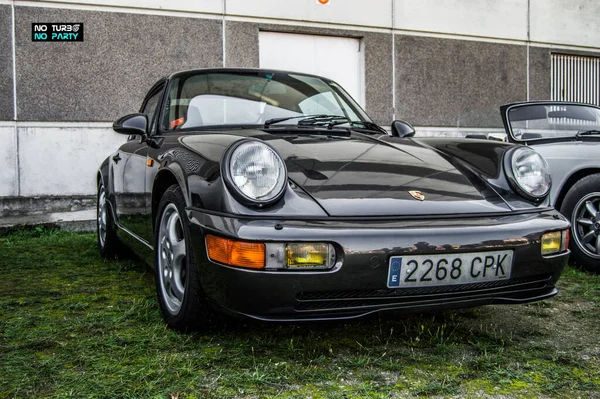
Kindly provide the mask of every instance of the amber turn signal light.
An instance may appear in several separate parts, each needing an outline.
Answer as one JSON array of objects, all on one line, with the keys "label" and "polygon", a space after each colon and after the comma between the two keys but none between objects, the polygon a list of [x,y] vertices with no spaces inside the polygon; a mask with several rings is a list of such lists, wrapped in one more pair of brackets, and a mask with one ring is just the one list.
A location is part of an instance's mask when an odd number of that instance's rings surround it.
[{"label": "amber turn signal light", "polygon": [[211,260],[228,265],[256,269],[260,269],[265,267],[265,245],[261,243],[238,241],[210,235],[206,235],[206,243],[208,255]]}]

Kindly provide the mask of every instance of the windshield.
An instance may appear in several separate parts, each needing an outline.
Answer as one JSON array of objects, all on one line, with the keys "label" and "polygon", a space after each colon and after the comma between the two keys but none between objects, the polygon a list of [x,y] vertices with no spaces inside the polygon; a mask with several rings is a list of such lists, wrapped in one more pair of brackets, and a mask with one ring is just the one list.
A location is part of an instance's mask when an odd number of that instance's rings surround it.
[{"label": "windshield", "polygon": [[[174,78],[170,88],[162,123],[163,130],[174,130],[224,125],[261,125],[272,119],[318,115],[342,116],[351,121],[371,121],[368,117],[345,91],[335,83],[316,77],[290,73],[260,71],[236,72],[221,71],[212,73],[201,72],[179,76]],[[297,124],[300,118],[281,121],[282,124]]]},{"label": "windshield", "polygon": [[531,104],[513,107],[509,108],[507,116],[512,134],[515,139],[523,141],[568,137],[574,137],[580,133],[600,130],[600,109],[596,107],[578,104],[557,104],[546,103],[542,104]]}]

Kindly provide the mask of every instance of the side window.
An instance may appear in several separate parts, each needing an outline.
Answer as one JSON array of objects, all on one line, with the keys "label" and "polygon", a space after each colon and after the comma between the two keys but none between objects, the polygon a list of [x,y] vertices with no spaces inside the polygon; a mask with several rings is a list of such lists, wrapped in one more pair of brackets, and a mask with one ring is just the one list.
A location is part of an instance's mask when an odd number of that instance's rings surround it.
[{"label": "side window", "polygon": [[158,116],[158,104],[160,100],[162,93],[162,88],[157,91],[150,97],[146,101],[141,112],[147,116],[150,129],[150,134],[154,134],[156,131],[156,119]]}]

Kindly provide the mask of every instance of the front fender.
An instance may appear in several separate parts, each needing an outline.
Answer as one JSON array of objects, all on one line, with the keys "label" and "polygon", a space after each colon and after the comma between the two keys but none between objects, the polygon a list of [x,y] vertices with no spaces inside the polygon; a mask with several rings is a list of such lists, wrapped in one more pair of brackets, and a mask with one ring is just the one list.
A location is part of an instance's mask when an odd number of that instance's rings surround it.
[{"label": "front fender", "polygon": [[105,188],[108,192],[109,186],[109,157],[107,157],[102,163],[99,168],[97,172],[97,177],[96,181],[97,185],[97,187],[101,181]]},{"label": "front fender", "polygon": [[550,195],[538,202],[533,202],[521,196],[511,187],[504,170],[505,160],[507,152],[516,146],[515,144],[495,141],[467,139],[445,138],[441,139],[437,138],[433,139],[417,139],[421,144],[429,146],[450,159],[452,164],[459,169],[467,169],[483,181],[492,189],[514,210],[521,210],[545,208],[550,206]]},{"label": "front fender", "polygon": [[201,151],[202,147],[192,149],[183,147],[175,147],[161,155],[157,167],[157,171],[152,183],[153,213],[154,215],[162,194],[171,184],[178,184],[183,192],[187,207],[209,211],[229,214],[279,217],[284,216],[307,216],[324,217],[328,214],[319,206],[317,202],[299,187],[290,181],[282,199],[275,204],[264,208],[246,206],[238,202],[229,191],[224,183],[221,175],[220,158],[213,156],[204,156]]}]

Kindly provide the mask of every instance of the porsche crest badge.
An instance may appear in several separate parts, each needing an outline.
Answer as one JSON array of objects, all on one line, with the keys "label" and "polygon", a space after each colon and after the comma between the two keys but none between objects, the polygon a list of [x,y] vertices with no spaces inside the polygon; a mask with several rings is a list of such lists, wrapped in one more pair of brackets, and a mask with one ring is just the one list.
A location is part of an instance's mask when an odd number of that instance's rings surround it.
[{"label": "porsche crest badge", "polygon": [[414,190],[409,191],[409,193],[412,197],[420,201],[423,201],[425,198],[424,194],[422,192]]}]

